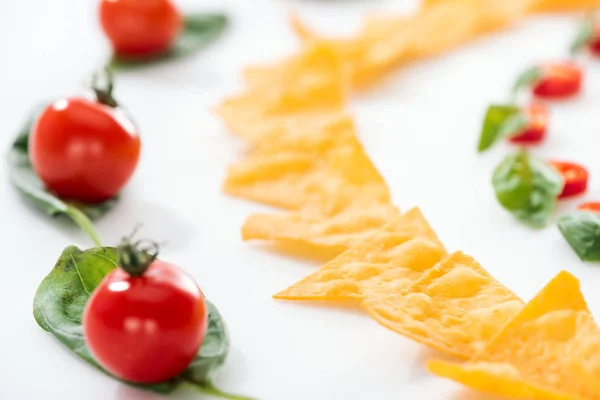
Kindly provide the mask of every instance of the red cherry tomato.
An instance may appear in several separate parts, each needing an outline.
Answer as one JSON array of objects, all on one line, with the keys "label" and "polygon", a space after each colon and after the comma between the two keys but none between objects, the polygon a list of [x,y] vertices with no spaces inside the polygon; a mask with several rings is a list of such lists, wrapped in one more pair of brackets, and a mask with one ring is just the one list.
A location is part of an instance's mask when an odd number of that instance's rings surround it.
[{"label": "red cherry tomato", "polygon": [[513,143],[528,144],[538,143],[545,139],[549,113],[547,107],[540,103],[533,103],[525,110],[529,121],[528,126],[521,132],[509,138],[509,141]]},{"label": "red cherry tomato", "polygon": [[587,203],[583,203],[577,207],[579,210],[590,211],[600,213],[600,202],[585,202]]},{"label": "red cherry tomato", "polygon": [[600,23],[596,23],[594,30],[594,33],[591,39],[588,44],[588,49],[589,47],[590,52],[596,56],[600,56]]},{"label": "red cherry tomato", "polygon": [[588,178],[588,173],[586,169],[580,165],[568,162],[553,161],[549,161],[549,164],[557,170],[563,177],[565,184],[562,192],[558,198],[562,198],[579,194],[585,192],[587,188]]},{"label": "red cherry tomato", "polygon": [[532,89],[535,96],[542,98],[560,99],[572,96],[580,92],[582,84],[582,69],[573,63],[565,61],[565,62],[547,64],[541,67],[542,74],[538,81],[533,85]]},{"label": "red cherry tomato", "polygon": [[156,259],[142,276],[132,277],[120,267],[107,276],[93,293],[86,307],[83,318],[84,338],[94,357],[107,371],[124,380],[137,383],[148,384],[166,381],[178,375],[185,370],[198,352],[207,330],[207,309],[203,294],[192,279],[176,266]]},{"label": "red cherry tomato", "polygon": [[141,145],[137,130],[119,109],[112,108],[96,102],[79,98],[58,100],[43,111],[33,128],[29,144],[30,155],[34,169],[49,190],[62,198],[88,203],[97,203],[110,199],[119,193],[130,178],[138,163]]},{"label": "red cherry tomato", "polygon": [[100,20],[102,28],[109,39],[116,54],[122,57],[137,58],[149,57],[169,50],[182,31],[183,25],[182,16],[170,0],[102,0],[100,6]]}]

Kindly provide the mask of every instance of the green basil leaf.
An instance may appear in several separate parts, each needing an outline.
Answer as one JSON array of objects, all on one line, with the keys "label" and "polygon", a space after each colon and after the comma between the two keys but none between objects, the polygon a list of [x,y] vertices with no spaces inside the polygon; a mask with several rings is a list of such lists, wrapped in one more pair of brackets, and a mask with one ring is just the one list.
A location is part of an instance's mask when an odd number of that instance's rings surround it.
[{"label": "green basil leaf", "polygon": [[583,21],[580,25],[578,29],[577,33],[570,47],[570,52],[574,55],[590,42],[594,35],[594,30],[595,20],[593,16],[590,16]]},{"label": "green basil leaf", "polygon": [[519,132],[527,125],[528,121],[527,116],[523,113],[519,107],[512,105],[491,105],[487,110],[482,129],[478,146],[478,151],[482,152],[490,148],[501,139],[515,134]]},{"label": "green basil leaf", "polygon": [[91,205],[64,201],[47,191],[35,172],[29,158],[28,143],[31,130],[38,116],[45,106],[37,108],[21,129],[10,150],[8,158],[10,181],[20,194],[32,201],[35,206],[50,216],[67,215],[85,231],[92,239],[94,243],[99,244],[99,240],[89,219],[99,218],[112,208],[117,202],[117,197],[103,203]]},{"label": "green basil leaf", "polygon": [[600,214],[588,211],[576,211],[563,216],[558,221],[558,227],[564,237],[569,244],[582,261],[600,262]]},{"label": "green basil leaf", "polygon": [[[82,319],[85,306],[91,294],[105,276],[117,267],[117,253],[115,248],[95,248],[83,251],[72,245],[64,250],[52,271],[41,283],[34,298],[34,317],[41,328],[49,332],[74,353],[90,364],[109,375],[94,359],[86,345],[83,334]],[[223,364],[227,356],[229,348],[229,341],[226,328],[222,317],[214,305],[207,300],[209,315],[209,322],[207,334],[196,357],[181,377],[160,384],[150,385],[133,385],[141,388],[161,393],[168,393],[174,390],[183,382],[190,383],[201,390],[205,387],[211,390],[216,390],[210,382],[211,374]]]},{"label": "green basil leaf", "polygon": [[229,351],[229,341],[225,324],[221,315],[214,305],[207,301],[209,313],[208,329],[201,348],[197,356],[192,362],[184,374],[185,378],[191,381],[202,385],[210,382],[211,374],[224,364]]},{"label": "green basil leaf", "polygon": [[109,64],[110,68],[117,69],[122,69],[133,68],[166,61],[191,55],[197,52],[218,38],[224,31],[228,23],[228,17],[222,14],[197,13],[193,13],[184,16],[184,29],[172,48],[167,52],[151,58],[133,59],[125,59],[114,54]]},{"label": "green basil leaf", "polygon": [[495,169],[492,181],[496,196],[500,204],[518,219],[534,227],[539,228],[547,225],[554,209],[557,198],[562,190],[564,183],[562,178],[556,171],[543,161],[529,155],[525,150],[521,149],[507,156]]},{"label": "green basil leaf", "polygon": [[529,87],[539,80],[542,76],[542,70],[538,67],[532,67],[522,72],[518,77],[512,89],[512,95],[516,96],[520,90],[524,88]]}]

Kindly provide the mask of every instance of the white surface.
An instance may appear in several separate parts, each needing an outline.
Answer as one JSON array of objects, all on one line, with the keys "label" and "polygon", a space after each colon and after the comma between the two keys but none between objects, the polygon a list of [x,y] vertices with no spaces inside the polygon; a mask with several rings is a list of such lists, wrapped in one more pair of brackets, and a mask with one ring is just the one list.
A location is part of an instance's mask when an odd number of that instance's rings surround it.
[{"label": "white surface", "polygon": [[[357,24],[361,11],[381,9],[409,9],[411,5],[389,1],[211,1],[189,1],[184,4],[189,10],[212,6],[228,11],[233,23],[225,38],[196,58],[119,76],[117,96],[134,114],[143,134],[143,161],[117,208],[97,224],[105,243],[113,243],[137,223],[144,222],[144,235],[169,242],[162,256],[189,270],[223,313],[231,331],[232,353],[217,382],[223,389],[255,396],[263,400],[390,400],[398,398],[432,400],[488,400],[492,398],[429,375],[424,368],[425,360],[438,355],[382,327],[358,311],[331,309],[275,301],[269,296],[318,268],[318,263],[292,259],[240,241],[239,228],[247,214],[266,208],[223,196],[219,189],[227,165],[240,157],[243,145],[229,136],[208,108],[238,88],[241,67],[252,62],[275,59],[295,50],[295,41],[286,23],[286,12],[291,5],[321,28],[344,33]],[[450,250],[463,250],[473,255],[500,280],[527,300],[562,268],[580,277],[592,309],[600,313],[600,269],[577,260],[554,226],[537,232],[522,226],[496,204],[490,183],[492,169],[508,150],[502,146],[481,157],[474,152],[484,107],[491,101],[501,101],[517,72],[536,61],[563,56],[575,25],[575,17],[546,17],[531,19],[512,30],[477,41],[451,54],[404,68],[382,86],[356,98],[352,105],[366,150],[386,178],[398,205],[404,210],[418,204]],[[70,225],[52,222],[22,202],[9,185],[5,163],[0,163],[0,235],[3,260],[0,284],[0,398],[10,400],[60,399],[69,400],[148,400],[162,398],[115,382],[73,357],[54,340],[38,328],[32,316],[32,300],[37,287],[66,245],[90,246],[88,239]],[[4,53],[0,65],[0,147],[6,150],[30,108],[40,100],[73,94],[108,52],[95,20],[94,0],[22,0],[0,2],[0,47]],[[600,199],[600,112],[600,61],[589,61],[585,94],[578,100],[554,106],[549,140],[535,152],[548,156],[575,160],[590,166],[592,187],[585,199]],[[560,205],[562,211],[573,208],[580,199]],[[183,393],[178,398],[203,398],[197,393]]]}]

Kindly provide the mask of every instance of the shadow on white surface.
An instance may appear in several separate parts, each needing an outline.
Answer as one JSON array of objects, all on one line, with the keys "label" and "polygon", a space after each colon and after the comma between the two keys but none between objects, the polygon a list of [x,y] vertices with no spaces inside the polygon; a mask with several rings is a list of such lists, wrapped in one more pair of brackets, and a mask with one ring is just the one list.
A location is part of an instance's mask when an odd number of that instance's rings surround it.
[{"label": "shadow on white surface", "polygon": [[140,389],[130,386],[126,384],[121,384],[118,389],[116,398],[119,400],[157,400],[168,399],[172,397],[164,395]]},{"label": "shadow on white surface", "polygon": [[107,245],[115,245],[125,236],[131,233],[136,226],[140,226],[138,237],[153,240],[161,244],[163,249],[170,251],[186,248],[194,239],[198,232],[190,222],[173,211],[161,205],[137,199],[129,201],[123,201],[96,223],[101,236]]}]

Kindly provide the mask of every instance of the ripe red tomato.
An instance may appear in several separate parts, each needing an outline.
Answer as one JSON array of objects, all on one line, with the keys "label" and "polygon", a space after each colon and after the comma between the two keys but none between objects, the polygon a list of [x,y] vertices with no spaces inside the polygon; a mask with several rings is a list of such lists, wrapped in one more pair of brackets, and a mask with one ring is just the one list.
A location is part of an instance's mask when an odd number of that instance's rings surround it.
[{"label": "ripe red tomato", "polygon": [[579,211],[580,210],[589,211],[600,213],[600,202],[585,202],[578,206]]},{"label": "ripe red tomato", "polygon": [[525,110],[529,122],[527,127],[521,132],[509,138],[509,141],[513,143],[528,144],[538,143],[545,139],[549,114],[547,107],[540,103],[533,103]]},{"label": "ripe red tomato", "polygon": [[179,268],[171,264],[155,259],[142,276],[132,276],[119,267],[107,276],[93,293],[86,307],[83,318],[84,338],[94,357],[107,371],[124,380],[137,383],[148,384],[166,381],[178,375],[186,369],[198,352],[207,330],[207,309],[203,294],[193,280]]},{"label": "ripe red tomato", "polygon": [[107,200],[118,194],[130,178],[138,163],[141,144],[137,130],[121,111],[90,100],[79,98],[60,99],[43,111],[33,128],[29,143],[30,156],[34,169],[47,188],[61,198],[92,204]]},{"label": "ripe red tomato", "polygon": [[102,28],[109,39],[116,54],[122,57],[137,58],[148,57],[168,51],[181,33],[183,26],[182,16],[170,0],[102,0],[100,6],[100,20]]},{"label": "ripe red tomato", "polygon": [[565,182],[563,190],[559,197],[562,198],[575,195],[580,194],[586,191],[588,182],[588,173],[586,169],[580,165],[574,163],[557,161],[549,161],[549,164],[557,170],[562,176]]},{"label": "ripe red tomato", "polygon": [[582,84],[582,71],[580,67],[571,62],[566,61],[548,64],[541,67],[542,74],[538,81],[533,85],[532,89],[535,96],[542,98],[546,98],[557,99],[569,97],[575,95],[580,92]]},{"label": "ripe red tomato", "polygon": [[588,49],[589,47],[590,52],[596,56],[600,56],[600,23],[596,23],[594,30],[594,33],[591,39],[588,44]]}]

